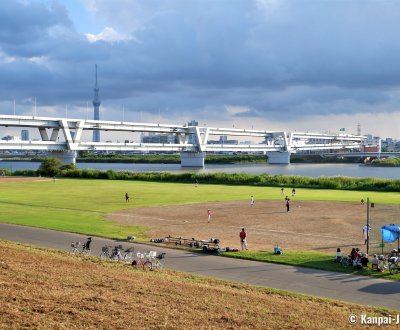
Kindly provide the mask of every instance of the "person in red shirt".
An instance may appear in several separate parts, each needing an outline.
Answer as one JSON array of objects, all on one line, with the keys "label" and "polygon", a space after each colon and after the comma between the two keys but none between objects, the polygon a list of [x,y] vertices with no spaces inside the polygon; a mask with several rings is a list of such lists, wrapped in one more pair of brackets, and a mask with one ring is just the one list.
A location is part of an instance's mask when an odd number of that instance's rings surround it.
[{"label": "person in red shirt", "polygon": [[240,237],[241,246],[241,250],[248,250],[247,243],[247,233],[246,233],[244,228],[242,228],[242,230],[239,235]]}]

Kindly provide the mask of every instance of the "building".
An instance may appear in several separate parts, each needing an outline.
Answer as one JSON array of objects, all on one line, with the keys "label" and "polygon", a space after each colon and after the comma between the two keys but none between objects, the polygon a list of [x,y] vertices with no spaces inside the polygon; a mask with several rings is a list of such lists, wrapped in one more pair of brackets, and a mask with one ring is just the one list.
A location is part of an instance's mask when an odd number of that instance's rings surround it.
[{"label": "building", "polygon": [[367,138],[363,144],[361,149],[365,152],[379,152],[381,151],[381,147],[382,139],[378,136],[374,136],[370,134],[367,134],[366,136]]},{"label": "building", "polygon": [[219,139],[220,140],[210,140],[209,139],[208,144],[222,144],[236,145],[238,144],[238,140],[228,140],[228,136],[224,135],[221,135]]},{"label": "building", "polygon": [[19,136],[14,136],[9,135],[2,137],[1,140],[8,141],[21,141],[21,137]]},{"label": "building", "polygon": [[141,138],[141,143],[155,143],[172,144],[179,143],[175,134],[153,134],[155,133],[147,135],[142,135]]},{"label": "building", "polygon": [[23,129],[25,130],[21,130],[21,140],[24,141],[29,141],[29,130]]}]

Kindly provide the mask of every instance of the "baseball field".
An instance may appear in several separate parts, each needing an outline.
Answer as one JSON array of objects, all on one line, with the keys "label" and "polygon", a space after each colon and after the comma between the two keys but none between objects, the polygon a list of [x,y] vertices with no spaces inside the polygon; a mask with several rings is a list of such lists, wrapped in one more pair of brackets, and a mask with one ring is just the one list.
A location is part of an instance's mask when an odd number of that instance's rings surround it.
[{"label": "baseball field", "polygon": [[[0,178],[0,221],[10,223],[116,238],[125,238],[130,235],[142,241],[169,236],[202,239],[219,238],[223,247],[239,247],[238,232],[244,227],[248,234],[249,248],[253,250],[271,250],[275,243],[288,250],[310,250],[332,252],[338,247],[345,249],[364,244],[362,229],[366,222],[367,213],[366,203],[362,204],[362,199],[366,202],[367,198],[374,202],[374,208],[370,208],[371,238],[371,249],[380,250],[379,228],[381,224],[397,223],[400,209],[400,194],[396,193],[306,189],[298,189],[293,197],[290,188],[286,188],[282,195],[281,188],[202,184],[198,185],[186,184],[107,180],[65,179],[52,180],[43,178]],[[284,199],[287,195],[290,199],[290,211],[287,212]],[[212,214],[211,221],[207,222],[207,212],[209,208]],[[125,192],[130,194],[130,202],[125,201]],[[250,196],[254,196],[255,202],[253,206],[250,205]]]}]

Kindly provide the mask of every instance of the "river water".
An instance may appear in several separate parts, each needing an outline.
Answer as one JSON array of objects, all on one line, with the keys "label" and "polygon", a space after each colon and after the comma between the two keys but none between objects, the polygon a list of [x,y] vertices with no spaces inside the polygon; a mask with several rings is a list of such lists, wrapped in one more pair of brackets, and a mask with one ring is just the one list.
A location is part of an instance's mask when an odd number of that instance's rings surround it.
[{"label": "river water", "polygon": [[[293,175],[313,177],[329,176],[366,177],[370,177],[392,179],[400,179],[400,167],[373,167],[356,164],[300,164],[298,163],[286,165],[252,164],[228,165],[224,165],[206,164],[204,168],[192,168],[186,167],[182,168],[179,164],[134,164],[112,163],[77,163],[77,168],[82,169],[92,169],[107,170],[109,169],[119,171],[125,170],[137,172],[157,172],[161,171],[178,173],[183,172],[210,173],[220,172],[231,173],[237,173],[260,174],[267,173],[271,175],[281,174],[286,175]],[[11,170],[26,169],[36,170],[40,164],[39,162],[0,161],[0,168],[7,168]]]}]

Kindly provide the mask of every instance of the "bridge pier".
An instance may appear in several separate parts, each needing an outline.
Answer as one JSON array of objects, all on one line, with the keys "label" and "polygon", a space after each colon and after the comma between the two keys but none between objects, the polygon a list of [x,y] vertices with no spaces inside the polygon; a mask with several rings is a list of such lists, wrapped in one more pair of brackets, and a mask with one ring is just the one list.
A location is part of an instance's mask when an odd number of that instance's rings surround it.
[{"label": "bridge pier", "polygon": [[268,157],[268,163],[271,164],[290,164],[290,154],[292,154],[288,151],[285,151],[281,152],[268,152],[266,153]]},{"label": "bridge pier", "polygon": [[51,157],[54,157],[60,159],[64,166],[65,165],[74,164],[75,166],[76,162],[77,153],[78,152],[69,150],[67,151],[50,152]]},{"label": "bridge pier", "polygon": [[180,154],[181,162],[181,166],[184,167],[204,167],[205,152],[181,152]]}]

